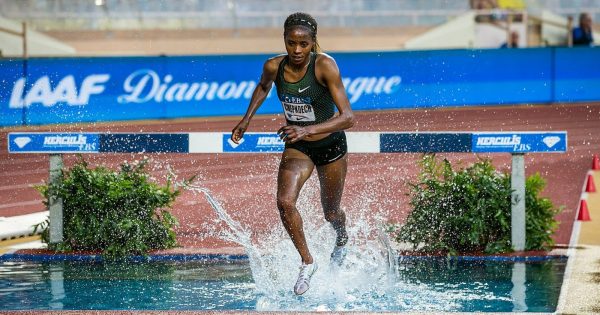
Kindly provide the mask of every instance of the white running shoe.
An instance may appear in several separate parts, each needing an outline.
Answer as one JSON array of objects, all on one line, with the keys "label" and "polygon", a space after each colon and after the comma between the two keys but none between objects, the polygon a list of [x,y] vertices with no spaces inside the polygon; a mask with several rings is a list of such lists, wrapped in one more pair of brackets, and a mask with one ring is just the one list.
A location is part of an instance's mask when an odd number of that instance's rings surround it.
[{"label": "white running shoe", "polygon": [[335,245],[333,250],[331,254],[330,263],[332,265],[340,267],[343,263],[347,254],[347,250],[346,245],[340,246]]},{"label": "white running shoe", "polygon": [[306,292],[309,288],[311,278],[318,268],[317,263],[313,262],[312,264],[302,264],[298,278],[298,279],[294,287],[294,291],[296,295],[301,295]]}]

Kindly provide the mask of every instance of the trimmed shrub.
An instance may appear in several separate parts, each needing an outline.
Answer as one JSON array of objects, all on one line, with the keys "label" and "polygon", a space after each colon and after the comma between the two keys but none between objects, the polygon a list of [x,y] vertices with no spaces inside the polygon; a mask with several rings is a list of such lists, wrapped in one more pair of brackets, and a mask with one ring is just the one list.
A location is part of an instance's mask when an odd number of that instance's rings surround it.
[{"label": "trimmed shrub", "polygon": [[[394,229],[397,241],[411,244],[413,248],[425,252],[441,252],[453,255],[471,252],[500,253],[512,251],[511,241],[511,179],[509,174],[504,174],[496,171],[490,160],[483,159],[464,169],[454,170],[448,160],[438,161],[434,155],[425,155],[421,162],[421,172],[416,183],[409,183],[412,211],[403,226]],[[561,210],[554,206],[550,200],[539,196],[546,183],[538,173],[526,179],[526,250],[545,250],[551,248],[554,243],[551,237],[557,226],[554,216]]]},{"label": "trimmed shrub", "polygon": [[[148,250],[169,248],[177,245],[175,234],[173,229],[177,224],[177,219],[165,209],[171,206],[180,191],[173,186],[169,177],[164,187],[150,181],[150,177],[144,168],[149,162],[145,159],[138,163],[123,163],[118,171],[112,171],[104,167],[89,168],[87,162],[80,156],[79,161],[69,170],[63,170],[60,185],[47,184],[36,187],[45,199],[44,203],[48,206],[49,198],[63,198],[63,242],[58,244],[49,244],[49,248],[61,251],[101,251],[106,257],[119,257],[135,254],[145,254]],[[48,223],[47,221],[35,227],[43,229],[42,242],[49,243]]]}]

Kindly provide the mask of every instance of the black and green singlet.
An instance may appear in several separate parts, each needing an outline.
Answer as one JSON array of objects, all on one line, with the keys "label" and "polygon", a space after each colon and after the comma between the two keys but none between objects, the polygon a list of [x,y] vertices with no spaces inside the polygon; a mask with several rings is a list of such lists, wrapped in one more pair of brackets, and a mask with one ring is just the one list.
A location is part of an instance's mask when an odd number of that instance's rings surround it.
[{"label": "black and green singlet", "polygon": [[284,68],[288,61],[288,56],[285,56],[279,65],[277,76],[275,82],[278,97],[282,104],[287,123],[291,125],[306,126],[321,123],[333,117],[335,105],[329,89],[318,82],[315,73],[316,53],[311,53],[308,68],[303,78],[296,82],[287,82],[284,77]]}]

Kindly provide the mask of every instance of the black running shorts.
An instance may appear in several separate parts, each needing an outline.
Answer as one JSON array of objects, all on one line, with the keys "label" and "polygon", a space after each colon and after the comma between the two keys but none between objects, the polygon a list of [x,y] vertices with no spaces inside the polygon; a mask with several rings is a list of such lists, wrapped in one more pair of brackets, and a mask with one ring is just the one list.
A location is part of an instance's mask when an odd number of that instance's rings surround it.
[{"label": "black running shorts", "polygon": [[335,132],[320,140],[314,141],[307,141],[301,140],[291,144],[286,143],[285,148],[293,148],[307,155],[313,162],[317,166],[325,165],[336,161],[342,158],[347,152],[347,145],[346,136],[344,131],[338,131],[340,132]]}]

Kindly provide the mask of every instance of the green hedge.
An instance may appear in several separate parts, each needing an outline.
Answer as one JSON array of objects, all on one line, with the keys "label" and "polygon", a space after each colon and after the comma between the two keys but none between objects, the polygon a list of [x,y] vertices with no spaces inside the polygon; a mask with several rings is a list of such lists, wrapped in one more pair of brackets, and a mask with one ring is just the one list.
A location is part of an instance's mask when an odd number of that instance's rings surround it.
[{"label": "green hedge", "polygon": [[[138,163],[123,163],[118,171],[113,171],[103,167],[89,168],[88,163],[80,156],[79,161],[69,170],[63,170],[60,184],[56,185],[45,184],[37,187],[44,197],[46,206],[50,197],[63,198],[63,210],[64,242],[57,244],[49,244],[49,248],[61,251],[100,251],[107,257],[119,257],[135,254],[145,254],[148,250],[169,248],[177,245],[174,229],[178,221],[165,208],[170,207],[180,192],[168,179],[164,187],[150,181],[150,177],[145,168],[148,161],[145,159]],[[45,243],[49,243],[48,221],[35,227],[43,229],[42,239]]]},{"label": "green hedge", "polygon": [[[497,253],[512,251],[511,240],[511,179],[509,174],[504,174],[496,171],[490,160],[483,159],[464,169],[454,170],[448,160],[439,161],[434,155],[425,155],[421,162],[421,172],[416,183],[409,183],[412,210],[404,225],[394,228],[397,241],[411,244],[413,249],[425,252],[441,252],[453,255],[460,253],[476,252]],[[551,237],[558,225],[554,217],[560,210],[554,206],[549,199],[541,197],[540,194],[545,186],[545,182],[539,173],[526,178],[526,250],[548,250],[554,243]]]}]

